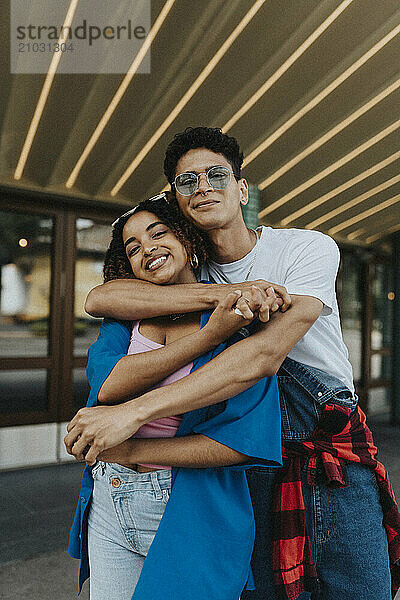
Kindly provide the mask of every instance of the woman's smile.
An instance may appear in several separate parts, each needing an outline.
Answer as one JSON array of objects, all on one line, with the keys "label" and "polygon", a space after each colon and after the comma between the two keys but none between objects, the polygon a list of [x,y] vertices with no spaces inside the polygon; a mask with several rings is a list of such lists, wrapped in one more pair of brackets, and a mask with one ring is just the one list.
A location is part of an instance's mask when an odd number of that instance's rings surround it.
[{"label": "woman's smile", "polygon": [[170,254],[161,254],[152,257],[146,261],[145,268],[148,271],[153,271],[159,268],[164,265],[168,258],[169,258]]}]

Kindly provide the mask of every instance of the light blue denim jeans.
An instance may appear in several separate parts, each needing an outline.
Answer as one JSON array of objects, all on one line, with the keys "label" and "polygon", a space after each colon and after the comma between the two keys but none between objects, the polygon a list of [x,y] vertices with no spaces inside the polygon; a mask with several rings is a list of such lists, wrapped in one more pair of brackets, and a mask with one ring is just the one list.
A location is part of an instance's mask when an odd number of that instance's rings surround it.
[{"label": "light blue denim jeans", "polygon": [[90,574],[90,600],[130,600],[140,575],[143,564],[160,522],[171,491],[171,470],[159,470],[147,473],[140,473],[117,464],[110,464],[98,462],[93,469],[94,489],[88,519],[88,543]]},{"label": "light blue denim jeans", "polygon": [[[391,600],[388,547],[375,475],[369,468],[356,463],[347,463],[348,488],[330,488],[324,485],[322,477],[317,478],[317,485],[310,487],[306,479],[306,464],[303,470],[302,482],[305,505],[307,529],[311,542],[313,558],[318,572],[318,589],[314,594],[302,593],[297,600],[375,600]],[[282,419],[282,430],[285,443],[310,439],[326,402],[337,404],[355,409],[358,399],[337,379],[317,369],[286,359],[278,373]],[[256,523],[256,538],[252,561],[256,590],[243,592],[242,600],[276,600],[272,577],[272,539],[271,507],[276,469],[256,467],[247,472]]]}]

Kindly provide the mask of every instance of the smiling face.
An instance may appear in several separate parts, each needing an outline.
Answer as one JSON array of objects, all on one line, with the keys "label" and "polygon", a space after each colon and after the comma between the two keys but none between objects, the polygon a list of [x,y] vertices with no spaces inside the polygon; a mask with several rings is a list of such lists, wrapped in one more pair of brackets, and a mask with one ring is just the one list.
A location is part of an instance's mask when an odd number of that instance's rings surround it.
[{"label": "smiling face", "polygon": [[[242,220],[240,205],[248,202],[248,188],[247,183],[244,179],[236,180],[232,173],[228,186],[222,190],[215,190],[209,185],[205,174],[201,174],[198,189],[190,196],[184,196],[176,190],[176,197],[180,207],[185,216],[203,230],[208,231],[225,227],[233,223],[237,220]],[[213,166],[222,165],[232,171],[232,166],[223,155],[204,148],[196,148],[189,151],[180,158],[177,164],[175,176],[187,172],[192,172],[197,174],[206,172]]]},{"label": "smiling face", "polygon": [[140,211],[133,215],[126,223],[122,232],[122,237],[126,253],[135,277],[139,279],[161,285],[166,284],[195,282],[196,278],[188,262],[188,257],[185,248],[168,226],[163,223],[156,215],[147,211]]}]

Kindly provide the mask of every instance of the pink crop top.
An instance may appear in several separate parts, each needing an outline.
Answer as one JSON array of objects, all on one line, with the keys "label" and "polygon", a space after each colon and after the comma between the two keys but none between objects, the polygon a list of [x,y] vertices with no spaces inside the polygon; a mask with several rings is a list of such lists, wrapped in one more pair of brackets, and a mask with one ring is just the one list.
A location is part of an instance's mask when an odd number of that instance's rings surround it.
[{"label": "pink crop top", "polygon": [[[180,415],[158,419],[142,426],[132,437],[143,438],[151,438],[174,437],[182,419]],[[134,354],[144,352],[163,347],[163,345],[148,339],[139,332],[139,327],[140,321],[135,321],[133,325],[130,345],[127,354]],[[167,377],[152,388],[155,389],[172,383],[182,378],[190,373],[193,363],[191,362]],[[171,469],[171,467],[158,465],[142,464],[142,466],[160,469]]]}]

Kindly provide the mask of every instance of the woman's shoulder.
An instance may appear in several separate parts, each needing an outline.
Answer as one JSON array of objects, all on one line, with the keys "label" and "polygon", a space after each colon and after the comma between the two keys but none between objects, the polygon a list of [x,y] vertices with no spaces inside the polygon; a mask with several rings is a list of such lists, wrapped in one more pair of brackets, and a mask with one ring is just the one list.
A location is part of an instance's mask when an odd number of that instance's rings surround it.
[{"label": "woman's shoulder", "polygon": [[145,337],[157,343],[161,344],[165,344],[166,332],[166,317],[155,317],[147,319],[141,320],[138,327],[140,333]]}]

